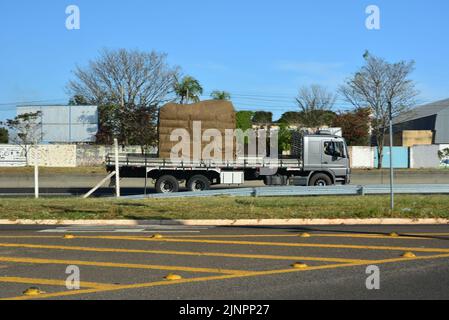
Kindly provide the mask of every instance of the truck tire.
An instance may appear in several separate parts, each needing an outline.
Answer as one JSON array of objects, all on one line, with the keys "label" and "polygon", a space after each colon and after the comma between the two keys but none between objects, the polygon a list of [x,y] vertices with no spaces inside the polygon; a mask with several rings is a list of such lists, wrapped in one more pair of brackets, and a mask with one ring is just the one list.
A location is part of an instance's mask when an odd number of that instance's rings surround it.
[{"label": "truck tire", "polygon": [[309,186],[328,186],[332,185],[332,181],[330,177],[326,174],[322,173],[318,173],[318,174],[313,175],[311,179],[310,178]]},{"label": "truck tire", "polygon": [[174,193],[179,191],[179,184],[178,180],[174,177],[170,175],[166,175],[161,177],[157,180],[155,187],[157,193]]},{"label": "truck tire", "polygon": [[187,181],[186,186],[189,191],[196,192],[200,191],[209,190],[210,189],[211,181],[206,177],[202,175],[196,175],[192,177]]}]

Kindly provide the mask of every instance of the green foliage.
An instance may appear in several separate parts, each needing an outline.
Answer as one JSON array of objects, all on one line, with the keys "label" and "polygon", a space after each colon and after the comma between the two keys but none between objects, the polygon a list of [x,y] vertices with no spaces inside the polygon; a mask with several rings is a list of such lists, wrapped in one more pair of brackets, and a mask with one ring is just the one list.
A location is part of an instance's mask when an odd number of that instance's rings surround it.
[{"label": "green foliage", "polygon": [[200,97],[203,93],[203,89],[199,81],[194,78],[190,76],[186,76],[180,81],[176,81],[174,85],[174,91],[181,104],[189,103],[189,101],[198,102],[200,101]]},{"label": "green foliage", "polygon": [[315,128],[325,126],[330,126],[334,120],[336,116],[336,113],[332,111],[326,110],[312,110],[305,112],[301,112],[300,115],[302,119],[302,124],[304,127],[311,128]]},{"label": "green foliage", "polygon": [[16,137],[14,143],[22,146],[31,145],[37,144],[40,140],[41,122],[41,113],[39,110],[38,112],[21,114],[17,116],[13,119],[9,119],[4,122],[0,122],[0,124],[5,126],[12,131],[16,133]]},{"label": "green foliage", "polygon": [[236,112],[236,125],[237,129],[241,129],[241,130],[245,131],[251,128],[252,128],[252,120],[254,113],[255,112],[249,111],[238,111],[240,112]]},{"label": "green foliage", "polygon": [[0,128],[0,144],[7,144],[9,141],[9,133],[7,129],[5,128]]},{"label": "green foliage", "polygon": [[280,123],[282,123],[290,125],[298,125],[302,123],[302,119],[301,112],[285,112],[278,121]]},{"label": "green foliage", "polygon": [[90,105],[90,104],[84,96],[80,95],[74,95],[69,101],[68,105],[73,106],[81,106]]},{"label": "green foliage", "polygon": [[273,116],[272,112],[260,111],[258,111],[254,113],[252,120],[253,124],[264,125],[268,124],[272,124],[273,120]]},{"label": "green foliage", "polygon": [[216,91],[218,90],[211,92],[211,98],[215,100],[231,100],[231,94],[225,91]]},{"label": "green foliage", "polygon": [[278,139],[278,146],[281,152],[282,151],[287,151],[291,150],[292,132],[285,123],[281,123],[279,126]]},{"label": "green foliage", "polygon": [[122,108],[118,106],[110,105],[99,107],[99,130],[96,137],[97,144],[112,144],[114,138],[117,138],[120,144],[125,145],[139,145],[145,150],[157,144],[157,111],[155,106],[126,106]]}]

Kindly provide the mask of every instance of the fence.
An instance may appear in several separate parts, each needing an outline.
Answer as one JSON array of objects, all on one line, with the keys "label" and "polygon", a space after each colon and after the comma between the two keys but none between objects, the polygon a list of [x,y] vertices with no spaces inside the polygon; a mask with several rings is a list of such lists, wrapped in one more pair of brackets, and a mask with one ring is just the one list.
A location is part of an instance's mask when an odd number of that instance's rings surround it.
[{"label": "fence", "polygon": [[[36,150],[29,151],[28,165],[34,165],[36,154],[39,154],[40,160],[40,165],[46,167],[76,167],[99,166],[104,165],[107,154],[113,152],[112,146],[83,145],[58,144],[60,145],[39,145]],[[449,148],[449,145],[421,145],[408,148],[406,147],[393,147],[393,166],[396,168],[432,168],[449,167],[449,158],[445,159],[440,159],[438,155],[438,151]],[[377,154],[377,148],[373,147],[365,147],[355,146],[349,148],[352,168],[363,168],[367,169],[376,168],[378,163]],[[21,147],[12,145],[0,145],[0,167],[18,167],[27,165],[24,151]],[[141,148],[137,146],[128,146],[130,147],[120,148],[119,153],[141,153]],[[382,163],[385,168],[389,167],[389,147],[385,147],[383,159]],[[151,153],[155,153],[157,149],[153,149]]]}]

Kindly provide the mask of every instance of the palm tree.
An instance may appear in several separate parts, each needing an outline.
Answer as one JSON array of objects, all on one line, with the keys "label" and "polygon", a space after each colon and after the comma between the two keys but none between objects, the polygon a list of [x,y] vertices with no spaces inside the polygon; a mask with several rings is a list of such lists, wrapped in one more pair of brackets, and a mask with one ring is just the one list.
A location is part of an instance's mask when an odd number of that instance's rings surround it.
[{"label": "palm tree", "polygon": [[174,91],[181,104],[189,103],[189,101],[198,102],[200,101],[200,97],[203,93],[203,89],[198,80],[190,76],[186,76],[180,81],[176,81],[174,85]]},{"label": "palm tree", "polygon": [[211,93],[211,97],[215,100],[230,100],[231,98],[231,96],[229,92],[224,91],[220,91],[216,90]]}]

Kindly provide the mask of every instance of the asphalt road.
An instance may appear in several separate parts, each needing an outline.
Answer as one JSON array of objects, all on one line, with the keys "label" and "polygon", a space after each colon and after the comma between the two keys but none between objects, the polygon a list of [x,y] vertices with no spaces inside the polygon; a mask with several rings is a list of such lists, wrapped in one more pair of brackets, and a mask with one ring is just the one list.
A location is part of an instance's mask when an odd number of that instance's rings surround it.
[{"label": "asphalt road", "polygon": [[[449,299],[449,226],[397,226],[243,227],[219,227],[153,226],[141,225],[133,227],[106,227],[0,226],[0,298],[33,299],[143,299],[157,300],[198,299],[244,299],[257,300],[264,299],[283,300],[308,299]],[[73,265],[80,270],[81,290],[66,289],[67,267]],[[367,290],[367,266],[378,266],[380,274],[380,290]],[[42,294],[35,296],[24,296],[22,292],[31,287],[38,287]],[[164,279],[170,273],[178,275],[183,279],[170,281]],[[412,252],[416,257],[402,258],[404,252]],[[304,268],[292,268],[294,262],[302,262]],[[400,233],[399,237],[390,236],[391,232]],[[305,231],[310,237],[297,236]],[[73,235],[73,239],[64,239],[65,235]],[[158,233],[162,238],[151,238]]]},{"label": "asphalt road", "polygon": [[[85,194],[100,181],[104,178],[104,175],[92,174],[94,175],[71,174],[51,175],[45,174],[40,179],[40,191],[42,195],[63,196],[79,196]],[[34,195],[34,179],[32,175],[26,174],[21,176],[5,174],[0,176],[0,196],[15,196]],[[415,171],[396,171],[395,178],[395,182],[399,184],[449,184],[449,171],[431,171],[427,172]],[[351,178],[351,184],[358,185],[389,184],[389,172],[384,170],[380,171],[374,170],[372,171],[356,171]],[[144,193],[144,179],[126,178],[121,180],[121,193],[126,196],[131,195],[139,195]],[[104,186],[95,192],[94,196],[112,196],[115,189]],[[249,181],[239,187],[257,187],[264,186],[263,182],[259,181]],[[147,193],[155,193],[154,186],[149,179]],[[230,188],[224,185],[213,186],[214,189],[225,188]]]}]

